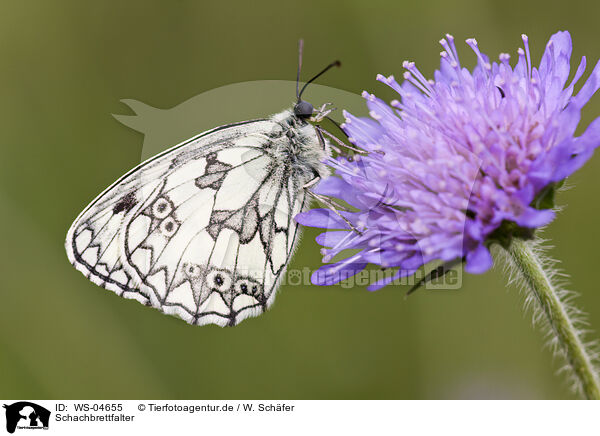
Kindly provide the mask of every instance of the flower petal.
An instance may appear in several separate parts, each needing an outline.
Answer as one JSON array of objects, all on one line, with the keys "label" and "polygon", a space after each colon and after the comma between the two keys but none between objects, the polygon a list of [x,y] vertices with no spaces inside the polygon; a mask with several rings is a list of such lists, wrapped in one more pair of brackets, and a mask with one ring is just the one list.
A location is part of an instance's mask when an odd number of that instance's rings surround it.
[{"label": "flower petal", "polygon": [[589,100],[598,89],[600,86],[600,61],[598,61],[595,66],[592,72],[576,96],[571,99],[571,103],[576,105],[577,107],[582,108]]},{"label": "flower petal", "polygon": [[311,282],[316,285],[321,286],[328,286],[333,285],[354,276],[365,268],[368,264],[363,262],[347,263],[340,262],[335,264],[328,264],[321,267],[311,275]]},{"label": "flower petal", "polygon": [[491,255],[487,247],[486,248],[483,244],[479,244],[476,249],[471,251],[467,253],[466,257],[466,261],[465,270],[466,271],[472,274],[480,274],[487,271],[493,264],[493,260]]},{"label": "flower petal", "polygon": [[550,209],[539,210],[529,207],[522,213],[516,218],[515,222],[521,227],[534,228],[542,227],[548,224],[553,220],[555,216],[555,212]]},{"label": "flower petal", "polygon": [[314,192],[321,195],[338,198],[343,200],[350,205],[357,208],[361,208],[365,206],[365,202],[361,200],[361,196],[357,195],[354,187],[339,177],[331,176],[321,181],[315,188]]},{"label": "flower petal", "polygon": [[323,228],[333,228],[342,229],[348,227],[347,223],[331,210],[327,209],[313,209],[306,212],[300,213],[295,216],[296,222],[302,225],[307,226]]}]

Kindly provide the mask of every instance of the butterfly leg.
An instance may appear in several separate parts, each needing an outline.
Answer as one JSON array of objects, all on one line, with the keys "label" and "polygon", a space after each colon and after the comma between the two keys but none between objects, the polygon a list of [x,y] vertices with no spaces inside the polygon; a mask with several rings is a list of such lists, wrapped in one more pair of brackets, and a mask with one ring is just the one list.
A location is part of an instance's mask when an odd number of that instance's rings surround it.
[{"label": "butterfly leg", "polygon": [[314,115],[309,119],[313,122],[320,122],[327,117],[330,113],[336,109],[337,108],[326,109],[329,105],[333,104],[331,103],[324,103],[319,109],[315,110],[315,115]]},{"label": "butterfly leg", "polygon": [[321,179],[321,177],[320,176],[316,176],[315,178],[311,180],[302,187],[303,189],[307,189],[317,184]]},{"label": "butterfly leg", "polygon": [[312,192],[309,187],[313,186],[321,180],[321,177],[316,177],[303,186],[303,187],[308,195],[314,198],[320,202],[333,212],[339,217],[348,225],[350,229],[357,233],[357,234],[362,235],[362,232],[357,229],[348,219],[341,214],[335,203],[331,201],[325,196]]},{"label": "butterfly leg", "polygon": [[[316,133],[323,150],[327,150],[327,145],[324,137],[323,136],[322,130],[319,126],[315,126]],[[341,153],[341,151],[337,147],[333,146],[333,148],[336,152]]]},{"label": "butterfly leg", "polygon": [[[317,131],[318,131],[322,134],[324,134],[334,141],[340,146],[348,149],[353,151],[358,154],[362,154],[366,155],[370,154],[367,151],[358,149],[347,144],[346,144],[334,135],[329,132],[321,127],[320,126],[316,126]],[[341,151],[338,152],[342,153]]]}]

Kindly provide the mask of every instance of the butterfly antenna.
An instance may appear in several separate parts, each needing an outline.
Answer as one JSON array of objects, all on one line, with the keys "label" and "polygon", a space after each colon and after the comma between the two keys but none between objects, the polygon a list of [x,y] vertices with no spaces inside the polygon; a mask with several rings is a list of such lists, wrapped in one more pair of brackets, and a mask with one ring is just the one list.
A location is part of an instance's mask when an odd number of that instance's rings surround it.
[{"label": "butterfly antenna", "polygon": [[301,97],[301,96],[308,85],[323,74],[333,67],[337,67],[341,66],[341,62],[337,60],[336,60],[323,69],[323,70],[316,75],[307,82],[305,84],[297,96],[299,102]]},{"label": "butterfly antenna", "polygon": [[300,100],[299,83],[301,71],[302,64],[303,48],[303,39],[299,39],[299,52],[298,67],[297,72],[296,91],[296,95],[299,102]]}]

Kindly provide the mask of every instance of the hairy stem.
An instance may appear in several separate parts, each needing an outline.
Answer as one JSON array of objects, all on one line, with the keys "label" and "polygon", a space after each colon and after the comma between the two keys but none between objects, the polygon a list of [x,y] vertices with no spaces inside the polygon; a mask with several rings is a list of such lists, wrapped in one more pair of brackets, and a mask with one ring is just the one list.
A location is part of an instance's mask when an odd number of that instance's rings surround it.
[{"label": "hairy stem", "polygon": [[569,315],[573,312],[561,296],[561,292],[554,284],[552,278],[553,272],[543,267],[547,264],[534,247],[535,243],[514,238],[509,247],[508,252],[515,268],[521,276],[532,299],[549,327],[549,332],[557,346],[557,351],[564,355],[568,365],[567,369],[571,372],[582,394],[589,399],[600,399],[600,382],[592,361],[591,354],[587,349],[576,326],[576,321]]}]

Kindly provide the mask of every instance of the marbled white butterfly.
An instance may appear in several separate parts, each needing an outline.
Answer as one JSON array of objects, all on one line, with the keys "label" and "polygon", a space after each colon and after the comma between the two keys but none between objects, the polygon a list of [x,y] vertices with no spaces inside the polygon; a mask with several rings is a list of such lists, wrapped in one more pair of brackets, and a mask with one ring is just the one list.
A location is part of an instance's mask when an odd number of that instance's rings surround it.
[{"label": "marbled white butterfly", "polygon": [[93,282],[126,298],[134,299],[196,325],[213,323],[221,326],[236,325],[245,318],[261,314],[273,303],[279,282],[294,251],[300,231],[293,217],[307,208],[311,196],[318,197],[308,189],[330,173],[323,162],[330,154],[330,145],[323,135],[325,131],[311,122],[322,120],[330,112],[323,107],[318,111],[300,97],[308,84],[339,62],[334,62],[299,89],[302,46],[301,42],[295,107],[269,117],[226,125],[204,132],[145,161],[120,178],[89,204],[73,223],[66,236],[66,252],[71,263]]}]

